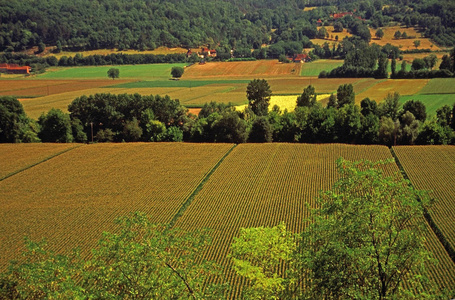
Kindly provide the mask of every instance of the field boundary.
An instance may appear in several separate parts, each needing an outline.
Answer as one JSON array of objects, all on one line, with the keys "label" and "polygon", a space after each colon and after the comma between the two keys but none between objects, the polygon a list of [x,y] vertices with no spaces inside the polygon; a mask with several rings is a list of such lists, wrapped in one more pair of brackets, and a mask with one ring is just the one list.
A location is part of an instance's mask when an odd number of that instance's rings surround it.
[{"label": "field boundary", "polygon": [[205,183],[209,180],[211,176],[217,169],[222,163],[227,156],[236,148],[237,144],[234,144],[221,158],[206,174],[202,179],[199,184],[187,198],[174,216],[169,223],[167,228],[169,229],[173,227],[178,219],[181,217],[188,207],[192,202],[199,192],[203,187]]},{"label": "field boundary", "polygon": [[[430,214],[426,208],[423,208],[423,213],[426,220],[432,230],[437,237],[440,242],[443,246],[451,260],[455,263],[455,250],[450,244],[442,232],[432,218]],[[404,168],[395,152],[394,152],[393,148],[390,148],[390,151],[395,160],[395,161],[403,176],[409,183],[409,184],[413,189],[414,187]],[[420,199],[417,200],[420,202]]]},{"label": "field boundary", "polygon": [[3,177],[0,178],[0,182],[4,180],[17,174],[32,168],[53,158],[77,148],[84,146],[82,145],[79,145],[69,148],[45,158],[42,160],[32,164],[20,169],[8,174]]}]

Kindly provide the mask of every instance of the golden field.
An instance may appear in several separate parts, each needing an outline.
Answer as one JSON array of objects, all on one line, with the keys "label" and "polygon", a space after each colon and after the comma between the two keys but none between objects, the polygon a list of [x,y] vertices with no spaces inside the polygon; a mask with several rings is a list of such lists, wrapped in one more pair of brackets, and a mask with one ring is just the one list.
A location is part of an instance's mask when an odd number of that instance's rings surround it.
[{"label": "golden field", "polygon": [[[23,237],[28,236],[35,240],[46,238],[54,251],[68,251],[77,246],[81,246],[84,256],[95,246],[103,231],[115,230],[113,222],[115,218],[136,211],[141,211],[153,216],[155,222],[169,222],[205,176],[232,146],[227,144],[140,143],[131,144],[102,144],[84,145],[66,152],[0,181],[0,238],[1,244],[0,269],[11,259],[18,258],[23,247]],[[41,145],[17,145],[16,150],[25,154],[47,149]],[[17,164],[7,168],[17,170],[27,163],[17,159]],[[12,146],[1,144],[0,153],[9,152]],[[61,151],[61,146],[56,146],[54,152]]]}]

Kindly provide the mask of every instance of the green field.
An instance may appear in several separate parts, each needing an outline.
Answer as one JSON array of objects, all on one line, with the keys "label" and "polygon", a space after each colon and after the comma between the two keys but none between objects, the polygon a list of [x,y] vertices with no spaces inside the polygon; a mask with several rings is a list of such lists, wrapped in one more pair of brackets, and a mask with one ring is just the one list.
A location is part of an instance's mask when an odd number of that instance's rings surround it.
[{"label": "green field", "polygon": [[445,105],[449,105],[450,106],[454,105],[455,101],[455,94],[429,94],[427,95],[418,94],[414,95],[400,96],[400,104],[404,104],[406,101],[410,100],[421,101],[426,107],[427,115],[436,115],[436,110],[440,108]]},{"label": "green field", "polygon": [[189,88],[198,87],[215,84],[247,84],[250,80],[189,80],[181,79],[179,80],[174,80],[152,81],[140,81],[109,86],[108,88],[147,88],[168,87],[176,87]]},{"label": "green field", "polygon": [[455,79],[453,78],[435,78],[430,80],[428,84],[420,90],[419,94],[455,94]]},{"label": "green field", "polygon": [[119,79],[126,79],[136,78],[141,79],[162,79],[171,78],[170,74],[172,67],[176,66],[183,67],[187,65],[186,63],[177,63],[175,64],[158,64],[136,65],[103,66],[76,67],[66,68],[55,68],[49,69],[46,73],[36,76],[40,79],[83,79],[88,78],[92,79],[103,78],[103,79],[107,78],[107,71],[111,68],[116,68],[120,70]]},{"label": "green field", "polygon": [[326,71],[328,72],[335,68],[340,66],[344,64],[342,60],[333,60],[321,59],[323,60],[319,60],[312,62],[303,64],[301,69],[300,76],[304,76],[317,77],[321,71]]}]

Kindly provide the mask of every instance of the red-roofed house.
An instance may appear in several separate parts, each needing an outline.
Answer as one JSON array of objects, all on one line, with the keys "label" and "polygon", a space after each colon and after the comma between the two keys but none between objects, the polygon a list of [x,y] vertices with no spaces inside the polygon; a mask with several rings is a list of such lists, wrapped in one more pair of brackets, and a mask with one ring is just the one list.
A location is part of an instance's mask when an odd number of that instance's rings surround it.
[{"label": "red-roofed house", "polygon": [[296,63],[302,63],[307,62],[311,60],[309,56],[306,54],[297,54],[293,57],[292,61]]},{"label": "red-roofed house", "polygon": [[31,67],[27,66],[22,66],[22,67],[16,64],[7,64],[3,63],[5,64],[0,64],[0,72],[4,73],[13,74],[30,74]]},{"label": "red-roofed house", "polygon": [[201,49],[201,53],[200,54],[206,57],[216,57],[217,54],[215,49],[210,49],[206,47],[202,47]]}]

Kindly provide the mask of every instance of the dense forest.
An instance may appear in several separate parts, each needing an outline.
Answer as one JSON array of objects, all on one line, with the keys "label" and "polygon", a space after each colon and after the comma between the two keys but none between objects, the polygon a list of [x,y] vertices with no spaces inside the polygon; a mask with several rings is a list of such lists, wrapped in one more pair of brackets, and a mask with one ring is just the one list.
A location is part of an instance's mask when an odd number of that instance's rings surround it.
[{"label": "dense forest", "polygon": [[[402,0],[398,1],[380,0],[338,0],[289,0],[281,1],[259,0],[252,1],[228,0],[201,1],[197,0],[115,0],[78,0],[74,1],[62,0],[33,0],[29,1],[11,0],[0,0],[0,51],[18,51],[37,46],[55,46],[59,49],[65,48],[88,49],[110,48],[129,49],[153,49],[159,46],[167,46],[198,47],[202,45],[233,49],[241,48],[258,49],[264,44],[274,44],[281,41],[286,42],[308,43],[308,39],[316,37],[318,33],[317,22],[321,20],[323,25],[333,23],[331,14],[339,12],[354,12],[354,17],[349,15],[337,20],[354,34],[368,40],[367,26],[374,28],[385,26],[393,22],[408,26],[415,26],[440,46],[455,46],[455,2],[440,0]],[[304,7],[317,6],[315,10],[304,11]]]}]

